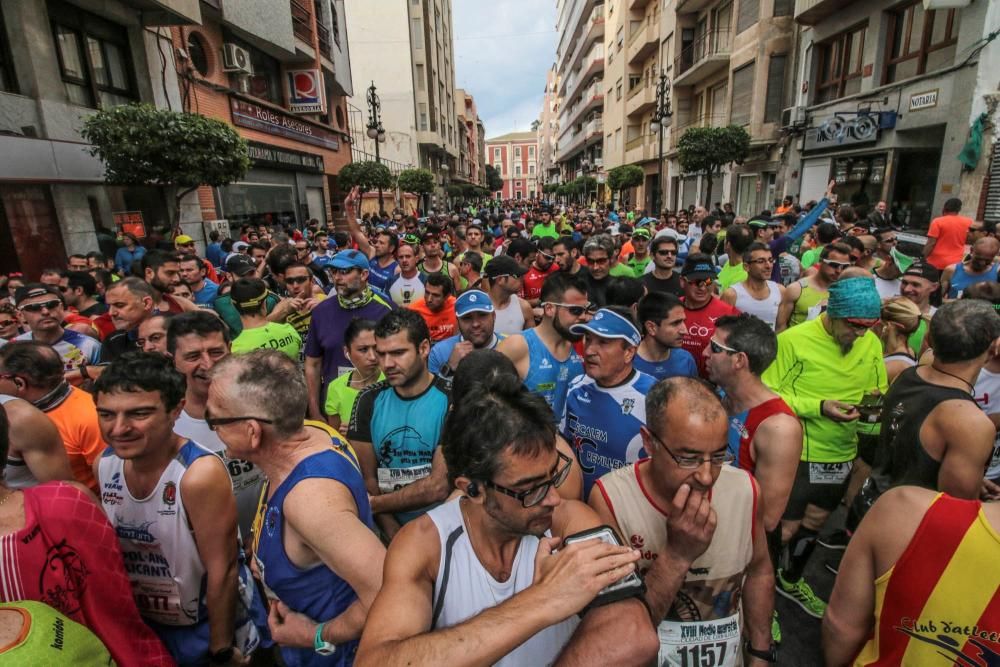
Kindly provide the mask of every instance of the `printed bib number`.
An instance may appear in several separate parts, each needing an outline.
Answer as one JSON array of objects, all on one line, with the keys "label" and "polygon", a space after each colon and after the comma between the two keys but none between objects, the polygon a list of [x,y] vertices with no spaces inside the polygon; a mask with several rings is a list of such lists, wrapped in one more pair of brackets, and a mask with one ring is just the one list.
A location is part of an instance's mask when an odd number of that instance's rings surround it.
[{"label": "printed bib number", "polygon": [[1000,435],[999,433],[995,440],[991,458],[985,476],[986,479],[993,480],[1000,476]]},{"label": "printed bib number", "polygon": [[813,484],[840,484],[846,481],[852,469],[853,462],[849,461],[841,463],[809,463],[809,481]]},{"label": "printed bib number", "polygon": [[710,621],[692,622],[662,621],[658,628],[660,643],[658,662],[659,667],[735,667],[741,664],[740,635],[740,621],[738,613],[729,617]]},{"label": "printed bib number", "polygon": [[188,625],[194,620],[187,615],[181,607],[179,588],[173,579],[163,578],[132,578],[134,596],[137,607],[143,617],[166,625]]},{"label": "printed bib number", "polygon": [[406,468],[378,468],[377,473],[377,478],[380,491],[384,493],[390,493],[429,475],[431,471],[431,464]]},{"label": "printed bib number", "polygon": [[815,319],[823,312],[825,311],[827,304],[825,300],[807,309],[806,318],[807,321]]}]

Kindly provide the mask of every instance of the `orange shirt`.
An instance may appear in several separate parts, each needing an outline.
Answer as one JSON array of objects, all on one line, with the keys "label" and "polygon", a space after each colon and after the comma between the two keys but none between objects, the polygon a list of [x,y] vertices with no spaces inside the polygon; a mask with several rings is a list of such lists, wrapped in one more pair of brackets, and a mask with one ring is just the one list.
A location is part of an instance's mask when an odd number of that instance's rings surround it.
[{"label": "orange shirt", "polygon": [[946,214],[934,219],[929,226],[928,237],[938,239],[931,253],[926,259],[929,264],[941,270],[962,260],[965,254],[967,235],[970,228],[973,223],[972,219],[955,214]]},{"label": "orange shirt", "polygon": [[99,428],[95,404],[90,394],[75,387],[71,387],[70,393],[64,401],[54,408],[45,412],[46,416],[55,424],[62,438],[72,471],[75,480],[87,486],[94,492],[98,494],[98,486],[93,474],[92,465],[106,447]]},{"label": "orange shirt", "polygon": [[407,307],[417,312],[423,317],[430,331],[432,342],[436,342],[455,335],[457,331],[457,320],[455,312],[455,305],[456,297],[450,295],[446,300],[443,308],[437,312],[429,310],[423,297]]}]

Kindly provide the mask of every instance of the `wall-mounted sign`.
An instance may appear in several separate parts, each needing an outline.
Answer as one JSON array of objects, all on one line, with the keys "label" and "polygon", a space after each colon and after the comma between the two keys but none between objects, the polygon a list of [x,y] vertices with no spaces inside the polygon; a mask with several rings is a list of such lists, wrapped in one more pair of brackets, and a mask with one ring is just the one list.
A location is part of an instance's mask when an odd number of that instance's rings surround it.
[{"label": "wall-mounted sign", "polygon": [[129,233],[133,235],[137,238],[145,238],[145,230],[142,211],[124,211],[122,212],[113,212],[113,219],[119,234]]},{"label": "wall-mounted sign", "polygon": [[242,98],[231,96],[230,103],[233,123],[238,126],[248,128],[336,151],[340,149],[340,142],[337,134],[321,126],[269,108]]},{"label": "wall-mounted sign", "polygon": [[937,105],[938,93],[938,89],[933,89],[935,90],[912,94],[909,101],[909,111],[913,111],[935,107]]},{"label": "wall-mounted sign", "polygon": [[877,141],[880,128],[894,127],[895,121],[895,113],[883,119],[881,113],[863,113],[856,115],[833,116],[825,120],[818,126],[807,130],[805,138],[804,150],[819,150],[870,143]]},{"label": "wall-mounted sign", "polygon": [[268,167],[282,169],[289,169],[297,171],[310,171],[322,174],[324,165],[323,156],[290,150],[257,142],[249,141],[249,156],[253,162],[255,167]]},{"label": "wall-mounted sign", "polygon": [[326,108],[325,101],[325,89],[321,69],[307,69],[305,70],[291,70],[286,72],[286,80],[288,88],[289,109],[295,113],[324,113]]}]

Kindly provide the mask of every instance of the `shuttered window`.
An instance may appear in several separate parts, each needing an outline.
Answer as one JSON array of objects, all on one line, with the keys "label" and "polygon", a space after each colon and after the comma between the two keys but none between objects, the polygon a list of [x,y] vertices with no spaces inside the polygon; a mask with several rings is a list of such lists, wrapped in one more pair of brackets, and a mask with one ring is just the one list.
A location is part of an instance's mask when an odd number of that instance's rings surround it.
[{"label": "shuttered window", "polygon": [[780,117],[783,106],[784,96],[784,86],[786,62],[786,54],[772,54],[769,61],[764,120],[767,123],[780,121]]},{"label": "shuttered window", "polygon": [[752,103],[754,74],[754,63],[752,62],[733,72],[733,87],[730,120],[731,124],[743,126],[750,124]]},{"label": "shuttered window", "polygon": [[990,166],[989,181],[983,215],[983,220],[989,223],[1000,224],[1000,143],[995,143],[993,149],[993,153]]},{"label": "shuttered window", "polygon": [[759,0],[740,0],[737,22],[737,35],[756,23],[759,17]]},{"label": "shuttered window", "polygon": [[774,7],[773,16],[777,17],[784,16],[792,16],[794,9],[794,0],[774,0]]}]

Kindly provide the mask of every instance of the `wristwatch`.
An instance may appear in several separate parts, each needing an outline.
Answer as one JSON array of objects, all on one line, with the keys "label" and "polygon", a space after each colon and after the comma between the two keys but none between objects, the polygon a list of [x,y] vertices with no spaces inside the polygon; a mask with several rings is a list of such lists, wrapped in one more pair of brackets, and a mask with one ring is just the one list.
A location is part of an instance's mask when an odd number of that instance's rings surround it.
[{"label": "wristwatch", "polygon": [[212,664],[228,664],[233,658],[235,651],[235,646],[230,646],[213,653],[209,656],[209,662]]},{"label": "wristwatch", "polygon": [[332,655],[336,652],[337,646],[336,644],[324,641],[322,637],[323,630],[326,624],[324,623],[318,624],[314,638],[314,651],[318,654],[324,656],[328,656]]},{"label": "wristwatch", "polygon": [[761,650],[753,648],[748,637],[744,642],[744,647],[747,654],[753,657],[767,662],[773,664],[777,662],[777,645],[772,641],[768,649],[764,650]]}]

